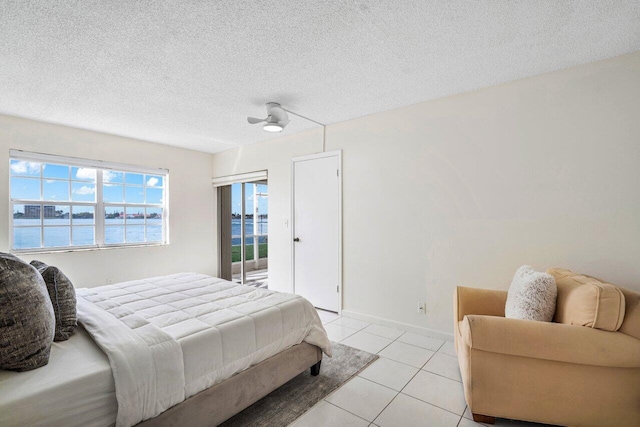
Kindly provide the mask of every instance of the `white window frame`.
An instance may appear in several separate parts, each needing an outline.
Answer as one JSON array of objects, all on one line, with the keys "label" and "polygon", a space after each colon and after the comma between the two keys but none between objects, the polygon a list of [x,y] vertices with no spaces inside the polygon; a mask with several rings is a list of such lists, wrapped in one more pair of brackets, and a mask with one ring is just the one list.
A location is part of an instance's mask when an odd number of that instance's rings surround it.
[{"label": "white window frame", "polygon": [[[144,167],[134,165],[38,153],[11,149],[9,162],[15,160],[42,163],[49,163],[73,167],[83,167],[96,169],[96,195],[95,202],[77,201],[53,201],[22,199],[13,199],[9,191],[9,240],[12,253],[37,253],[60,252],[95,250],[113,248],[148,246],[160,246],[169,244],[169,169]],[[41,234],[44,230],[44,206],[52,204],[70,206],[72,210],[74,206],[94,206],[95,244],[91,245],[14,249],[14,227],[13,208],[15,204],[41,205]],[[162,208],[162,240],[158,242],[104,243],[106,227],[104,215],[105,209],[110,206],[115,206],[127,208]],[[105,170],[119,172],[154,175],[163,177],[163,205],[141,203],[109,202],[103,202],[103,174]],[[11,187],[11,169],[8,173]],[[41,185],[45,178],[40,176]],[[123,225],[126,234],[126,226],[123,221]],[[41,235],[41,244],[45,243]],[[69,227],[72,228],[71,217]]]}]

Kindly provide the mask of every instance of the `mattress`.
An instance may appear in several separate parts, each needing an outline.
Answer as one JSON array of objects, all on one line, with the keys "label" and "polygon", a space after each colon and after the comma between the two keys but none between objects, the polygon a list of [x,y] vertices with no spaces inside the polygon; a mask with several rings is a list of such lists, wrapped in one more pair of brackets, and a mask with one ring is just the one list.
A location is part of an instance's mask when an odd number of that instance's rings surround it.
[{"label": "mattress", "polygon": [[294,345],[305,341],[318,347],[330,356],[331,346],[316,311],[310,303],[300,296],[239,285],[213,277],[194,273],[184,273],[94,288],[77,290],[79,327],[69,340],[53,344],[49,364],[36,370],[25,372],[0,371],[0,426],[42,425],[53,426],[130,426],[155,416],[195,394],[277,354]]},{"label": "mattress", "polygon": [[106,356],[95,343],[84,328],[79,326],[69,340],[53,343],[48,365],[25,373],[0,370],[0,426],[66,426],[70,425],[103,427],[115,424],[117,409],[114,381],[109,362]]}]

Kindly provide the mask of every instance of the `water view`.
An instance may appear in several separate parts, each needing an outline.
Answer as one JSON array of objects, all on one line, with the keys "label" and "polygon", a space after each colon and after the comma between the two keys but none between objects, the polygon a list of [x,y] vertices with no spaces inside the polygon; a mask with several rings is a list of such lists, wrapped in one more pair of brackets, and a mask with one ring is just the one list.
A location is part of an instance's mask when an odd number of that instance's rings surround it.
[{"label": "water view", "polygon": [[[43,247],[47,248],[71,246],[86,246],[95,245],[95,224],[93,218],[73,218],[72,222],[67,218],[47,218],[43,220],[44,227],[40,228],[40,219],[34,219],[14,218],[13,239],[14,249],[29,249]],[[148,242],[162,242],[162,218],[126,218],[126,223],[124,218],[105,218],[105,244],[139,243]]]},{"label": "water view", "polygon": [[[232,245],[240,245],[241,241],[241,218],[234,218],[232,221]],[[268,218],[260,218],[258,224],[257,232],[255,234],[259,236],[259,243],[267,243],[268,225]],[[245,225],[245,234],[248,244],[253,244],[254,226],[253,219],[247,219]]]}]

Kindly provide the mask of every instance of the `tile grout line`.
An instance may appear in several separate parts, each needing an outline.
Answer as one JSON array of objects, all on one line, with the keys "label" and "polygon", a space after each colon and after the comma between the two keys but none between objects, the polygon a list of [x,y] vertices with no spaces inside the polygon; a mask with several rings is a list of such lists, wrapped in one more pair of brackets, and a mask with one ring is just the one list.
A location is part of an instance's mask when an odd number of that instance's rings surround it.
[{"label": "tile grout line", "polygon": [[[394,343],[397,342],[401,344],[409,345],[412,347],[418,348],[422,350],[426,350],[433,353],[425,363],[418,369],[422,369],[422,368],[440,349],[447,341],[439,345],[438,350],[433,350],[404,342],[398,340],[403,334],[398,337],[394,339],[385,337],[367,332],[365,332],[363,328],[357,332],[362,332],[366,334],[372,335],[375,337],[391,340],[391,342],[383,347],[374,354],[380,355],[381,350],[382,351]],[[352,337],[354,334],[339,341],[341,343],[348,338]],[[371,353],[370,351],[359,348],[359,350],[367,351],[367,352]],[[398,361],[395,362],[404,363]],[[416,366],[411,366],[414,368]],[[344,344],[347,345],[349,344]],[[390,359],[393,360],[395,359]],[[410,366],[412,365],[407,365]]]},{"label": "tile grout line", "polygon": [[[370,326],[379,326],[387,328],[396,330],[402,332],[402,334],[396,338],[390,338],[386,336],[376,334],[369,332],[365,332],[382,338],[390,339],[396,341],[407,333],[412,333],[409,331],[402,331],[402,330],[374,323],[364,322],[369,324],[361,329],[356,329],[349,327],[341,325],[334,325],[339,326],[354,330],[358,332],[364,332],[365,329]],[[414,335],[429,338],[436,340],[443,341],[443,343],[437,348],[440,349],[446,342],[450,342],[448,340],[427,335],[417,334],[414,333]],[[414,346],[415,347],[426,349],[431,351],[435,351],[434,350],[409,343],[398,341],[401,343]],[[340,316],[340,317],[329,322],[322,324],[331,324],[342,318],[352,319],[344,316]],[[455,357],[457,356],[452,356],[447,354],[446,356]]]},{"label": "tile grout line", "polygon": [[374,423],[380,416],[391,404],[400,394],[400,392],[397,392],[396,394],[391,400],[380,412],[374,419],[374,420],[370,422]]},{"label": "tile grout line", "polygon": [[[457,359],[457,356],[452,356],[443,352],[439,353],[446,343],[448,341],[426,336],[429,338],[437,339],[444,342],[435,350],[400,341],[398,341],[401,337],[410,332],[404,331],[401,335],[394,339],[367,332],[368,334],[379,337],[392,340],[390,343],[374,354],[415,369],[424,370],[438,376],[458,382],[462,382],[455,379],[444,376],[437,373],[425,370],[424,367],[436,354],[440,354]],[[433,352],[434,354],[430,356],[428,360],[420,368],[397,360],[382,356],[379,353],[395,342],[397,342],[421,349]],[[354,335],[358,332],[363,332],[368,326],[376,324],[371,324],[357,331],[352,334],[336,342],[341,343],[348,338]],[[340,325],[335,325],[337,326],[344,327],[348,329],[354,329]],[[360,349],[360,350],[367,351],[367,350]]]},{"label": "tile grout line", "polygon": [[[374,419],[373,422],[375,422],[380,416],[391,404],[401,393],[402,390],[414,379],[416,375],[420,372],[421,368],[418,368],[418,370],[411,378],[401,389],[394,397],[382,410]],[[401,335],[389,344],[390,346],[392,343],[397,341],[397,339],[404,335],[404,333]],[[428,359],[430,360],[433,355]],[[424,363],[426,364],[429,361],[427,360],[428,361]],[[381,350],[380,351],[384,350],[384,348]],[[399,362],[397,363],[401,363],[403,362]]]},{"label": "tile grout line", "polygon": [[374,421],[370,421],[358,415],[331,402],[327,401],[324,399],[322,400],[329,404],[352,415],[356,416],[357,418],[361,419],[370,424]]},{"label": "tile grout line", "polygon": [[[384,347],[376,353],[374,353],[380,357],[378,358],[384,358],[404,365],[418,370],[414,376],[408,381],[410,382],[423,368],[432,358],[434,356],[435,356],[444,345],[447,341],[444,342],[435,350],[428,349],[399,341],[398,342],[412,346],[418,348],[429,351],[433,353],[425,363],[420,367],[413,366],[403,362],[392,359],[388,357],[381,356],[379,353],[395,342],[407,332],[405,332],[400,336]],[[448,378],[441,375],[439,375],[445,378]],[[437,376],[439,374],[433,373]],[[342,343],[343,339],[339,342]],[[365,351],[367,350],[362,350]]]},{"label": "tile grout line", "polygon": [[402,394],[406,396],[420,401],[434,407],[445,411],[457,416],[463,416],[464,412],[464,410],[462,415],[459,414],[450,410],[439,406],[421,399],[417,397],[404,393],[400,392],[399,394]]},{"label": "tile grout line", "polygon": [[[400,392],[396,392],[396,394],[394,397],[380,412],[370,423],[374,423],[379,417],[391,404],[401,394],[410,398],[412,398],[426,404],[445,411],[460,417],[456,425],[457,427],[464,416],[464,410],[462,414],[458,414],[448,409],[443,408],[434,404],[423,400],[414,396],[404,393]],[[366,378],[361,378],[389,389],[391,388],[383,385],[371,380],[369,380]],[[412,381],[419,372],[419,370],[407,383],[402,390]],[[396,391],[392,389],[391,389],[391,390]],[[466,404],[465,409],[466,411]]]},{"label": "tile grout line", "polygon": [[438,376],[442,378],[451,380],[462,384],[462,381],[459,381],[455,379],[439,374],[435,372],[429,371],[422,368],[420,370],[424,371],[431,374]]},{"label": "tile grout line", "polygon": [[[420,368],[386,357],[385,358],[412,368],[417,369],[417,371],[411,378],[402,388],[399,392],[385,385],[361,376],[359,374],[355,376],[386,388],[396,393],[392,400],[380,411],[373,421],[369,421],[339,406],[327,401],[329,403],[336,407],[354,415],[370,423],[374,423],[393,401],[401,394],[450,413],[457,416],[460,416],[457,425],[458,426],[464,416],[464,410],[462,414],[458,414],[450,410],[446,409],[403,392],[407,386],[423,369],[430,360],[437,354],[442,354],[453,358],[457,358],[457,356],[452,356],[443,352],[439,353],[448,341],[437,338],[426,336],[426,337],[443,341],[443,343],[435,350],[430,349],[397,340],[409,332],[405,330],[401,335],[394,339],[389,338],[368,332],[365,332],[370,335],[382,338],[391,339],[391,342],[384,347],[375,354],[382,358],[379,353],[381,352],[395,342],[397,342],[433,352],[433,353],[429,358]],[[461,382],[439,374],[425,370],[424,371],[455,382],[459,383]],[[358,332],[364,332],[365,329],[372,324],[370,324],[361,329],[358,330],[353,334],[339,341],[341,344],[343,340],[348,338]],[[354,329],[341,325],[335,325],[338,326],[345,327],[349,329]],[[467,406],[465,405],[465,411]]]},{"label": "tile grout line", "polygon": [[[415,399],[430,405],[437,408],[444,410],[455,415],[460,415],[462,418],[464,414],[464,409],[462,414],[458,414],[448,409],[439,406],[421,399],[403,392],[404,390],[408,385],[423,369],[421,367],[416,374],[409,380],[401,390],[399,393],[404,395]],[[423,366],[425,366],[426,365],[433,355],[432,355],[429,359]],[[438,350],[444,346],[444,343],[443,343]],[[439,375],[443,378],[449,378]],[[465,411],[466,409],[466,401],[465,403]],[[433,373],[437,376],[438,374]],[[435,355],[437,352],[433,354]]]},{"label": "tile grout line", "polygon": [[[407,343],[402,341],[398,341],[399,337],[400,338],[405,334],[402,334],[402,335],[395,339],[389,344],[396,342],[414,347],[421,349],[430,351],[434,353],[434,354],[438,352],[444,345],[446,341],[441,344],[438,348],[437,350],[431,350],[433,349],[423,347],[409,343]],[[409,332],[404,332],[407,333]],[[375,334],[370,334],[373,335]]]},{"label": "tile grout line", "polygon": [[395,338],[391,338],[391,337],[378,334],[371,332],[366,332],[368,333],[372,335],[373,335],[388,339],[393,339],[391,340],[395,341],[408,332],[406,331],[402,331],[397,329],[375,324],[371,323],[373,324],[370,324],[361,331],[365,331],[369,326],[377,326],[395,330],[400,332],[402,333]]}]

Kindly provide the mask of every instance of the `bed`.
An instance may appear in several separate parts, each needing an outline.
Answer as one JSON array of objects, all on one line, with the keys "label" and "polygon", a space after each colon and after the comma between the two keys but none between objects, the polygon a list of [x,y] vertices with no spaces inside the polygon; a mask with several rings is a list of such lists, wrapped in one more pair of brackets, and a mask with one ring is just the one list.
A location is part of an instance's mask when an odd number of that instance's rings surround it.
[{"label": "bed", "polygon": [[192,273],[184,273],[94,288],[77,290],[79,326],[69,340],[53,344],[48,365],[29,372],[0,371],[0,425],[63,425],[102,426],[217,425],[307,369],[317,374],[323,354],[331,355],[330,343],[314,308],[307,300],[298,296],[238,285],[214,277]]}]

